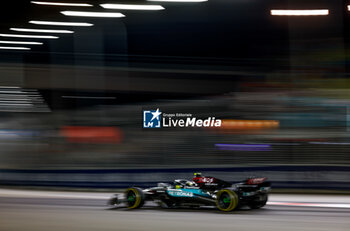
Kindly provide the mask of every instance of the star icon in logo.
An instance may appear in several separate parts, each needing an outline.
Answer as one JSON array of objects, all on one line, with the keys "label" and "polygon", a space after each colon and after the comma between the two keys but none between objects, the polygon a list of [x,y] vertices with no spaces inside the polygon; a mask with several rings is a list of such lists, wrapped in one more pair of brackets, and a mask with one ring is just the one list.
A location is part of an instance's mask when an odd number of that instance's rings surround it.
[{"label": "star icon in logo", "polygon": [[151,113],[153,116],[151,120],[152,121],[155,119],[159,120],[159,115],[163,114],[161,113],[163,112],[159,112],[159,107],[156,111]]}]

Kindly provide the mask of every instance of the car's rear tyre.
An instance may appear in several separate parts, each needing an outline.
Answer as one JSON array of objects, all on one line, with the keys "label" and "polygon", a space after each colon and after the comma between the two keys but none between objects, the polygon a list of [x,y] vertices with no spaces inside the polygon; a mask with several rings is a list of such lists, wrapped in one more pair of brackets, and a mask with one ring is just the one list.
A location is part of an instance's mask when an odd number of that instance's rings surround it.
[{"label": "car's rear tyre", "polygon": [[222,211],[227,212],[231,211],[237,208],[239,203],[239,199],[236,193],[235,192],[228,189],[222,189],[224,190],[220,190],[217,194],[216,203],[217,208]]},{"label": "car's rear tyre", "polygon": [[250,207],[250,208],[254,209],[258,209],[266,205],[266,204],[268,200],[268,195],[266,194],[267,195],[262,195],[263,199],[261,201],[253,202],[249,205]]},{"label": "car's rear tyre", "polygon": [[125,193],[126,199],[126,204],[129,209],[134,209],[142,207],[144,205],[145,197],[144,193],[143,193],[142,189],[134,187],[130,188],[128,188]]}]

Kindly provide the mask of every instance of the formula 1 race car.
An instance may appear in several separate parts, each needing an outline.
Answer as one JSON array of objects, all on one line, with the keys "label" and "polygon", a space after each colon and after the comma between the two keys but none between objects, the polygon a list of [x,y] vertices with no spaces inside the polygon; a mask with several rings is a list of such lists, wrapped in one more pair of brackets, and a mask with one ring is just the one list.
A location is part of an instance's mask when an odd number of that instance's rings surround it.
[{"label": "formula 1 race car", "polygon": [[193,181],[179,179],[170,184],[168,183],[158,183],[157,187],[145,189],[134,187],[128,188],[125,193],[123,198],[120,198],[118,194],[114,195],[107,204],[115,206],[121,203],[125,203],[128,208],[133,209],[142,207],[146,201],[154,201],[163,207],[172,208],[188,206],[186,207],[215,206],[220,210],[227,212],[234,210],[245,205],[246,205],[253,209],[261,208],[265,205],[268,199],[268,192],[271,188],[270,184],[265,177],[259,178],[251,177],[240,183],[233,184],[210,176],[207,177],[203,176],[199,173],[195,173]]}]

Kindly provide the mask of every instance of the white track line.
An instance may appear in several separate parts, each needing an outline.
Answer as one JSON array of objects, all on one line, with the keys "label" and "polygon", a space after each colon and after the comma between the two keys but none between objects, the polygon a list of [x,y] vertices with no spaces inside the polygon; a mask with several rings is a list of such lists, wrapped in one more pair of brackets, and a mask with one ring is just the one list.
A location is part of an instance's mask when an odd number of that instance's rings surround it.
[{"label": "white track line", "polygon": [[13,190],[1,189],[0,192],[0,197],[11,197],[32,198],[61,198],[82,199],[108,199],[114,194],[112,193],[97,193],[77,192],[73,192],[47,191],[43,191],[21,190]]},{"label": "white track line", "polygon": [[290,206],[307,207],[317,207],[334,208],[350,208],[350,204],[331,204],[327,203],[323,204],[315,203],[306,203],[288,202],[276,202],[271,201],[267,202],[267,205],[273,205],[286,206]]},{"label": "white track line", "polygon": [[[348,202],[350,197],[346,196],[315,196],[318,200],[314,200],[310,202],[300,202],[303,201],[309,201],[311,195],[284,195],[272,194],[269,201],[268,200],[267,205],[276,206],[283,206],[306,207],[313,207],[336,208],[345,208],[350,209],[350,203],[339,203],[340,201],[344,201]],[[53,191],[42,191],[26,190],[22,190],[0,189],[0,197],[4,197],[35,198],[51,198],[74,199],[87,199],[108,200],[114,193],[100,193],[96,192],[92,193],[88,192],[75,192]],[[288,201],[281,201],[286,200]]]}]

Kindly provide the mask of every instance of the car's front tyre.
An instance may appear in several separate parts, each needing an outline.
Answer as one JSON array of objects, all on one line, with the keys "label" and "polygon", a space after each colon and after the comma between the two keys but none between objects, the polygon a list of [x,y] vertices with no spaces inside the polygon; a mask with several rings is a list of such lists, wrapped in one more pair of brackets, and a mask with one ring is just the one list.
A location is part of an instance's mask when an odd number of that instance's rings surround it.
[{"label": "car's front tyre", "polygon": [[130,188],[128,188],[125,193],[126,199],[126,204],[129,209],[134,209],[142,207],[144,205],[145,197],[144,193],[143,193],[142,189],[134,187]]}]

